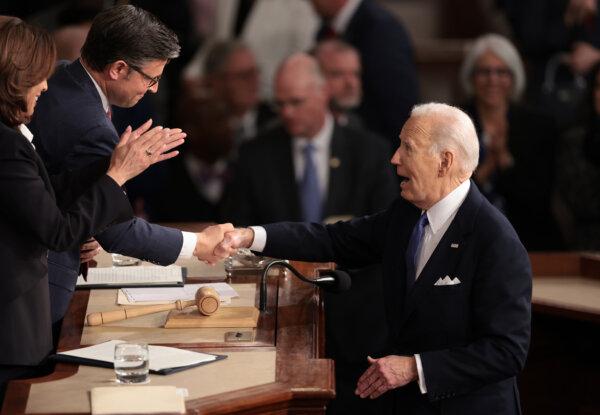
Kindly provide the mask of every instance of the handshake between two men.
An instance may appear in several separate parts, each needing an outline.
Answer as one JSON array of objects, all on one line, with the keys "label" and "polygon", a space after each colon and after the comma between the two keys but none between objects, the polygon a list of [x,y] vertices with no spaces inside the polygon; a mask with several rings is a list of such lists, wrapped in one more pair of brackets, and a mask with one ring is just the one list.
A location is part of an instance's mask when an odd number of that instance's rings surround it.
[{"label": "handshake between two men", "polygon": [[254,231],[250,228],[234,228],[231,223],[213,225],[208,227],[201,232],[197,234],[197,242],[194,254],[198,259],[206,262],[212,264],[229,256],[239,248],[250,248],[254,239]]}]

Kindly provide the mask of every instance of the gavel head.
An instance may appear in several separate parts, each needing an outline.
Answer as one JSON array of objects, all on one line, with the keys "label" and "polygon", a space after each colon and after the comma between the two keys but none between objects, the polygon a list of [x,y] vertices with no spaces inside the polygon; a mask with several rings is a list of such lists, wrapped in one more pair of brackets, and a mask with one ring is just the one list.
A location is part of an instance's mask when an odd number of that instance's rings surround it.
[{"label": "gavel head", "polygon": [[214,288],[210,287],[202,287],[197,290],[195,297],[198,310],[200,314],[207,316],[214,314],[218,309],[220,305],[220,299],[219,295]]}]

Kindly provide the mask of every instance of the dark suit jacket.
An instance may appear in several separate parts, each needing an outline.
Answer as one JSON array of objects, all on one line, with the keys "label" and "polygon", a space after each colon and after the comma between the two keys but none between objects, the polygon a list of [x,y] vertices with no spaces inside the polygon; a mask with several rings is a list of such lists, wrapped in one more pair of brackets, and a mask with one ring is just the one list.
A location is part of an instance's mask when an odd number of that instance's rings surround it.
[{"label": "dark suit jacket", "polygon": [[[280,125],[261,137],[242,146],[234,175],[234,180],[227,192],[227,200],[225,206],[225,218],[237,225],[246,225],[287,220],[301,220],[302,216],[299,194],[295,177],[293,158],[292,139]],[[398,190],[388,157],[389,152],[385,142],[378,137],[361,130],[355,130],[335,125],[332,136],[330,157],[339,161],[338,165],[330,165],[328,191],[324,209],[324,218],[333,215],[349,215],[358,216],[377,211],[387,206],[393,199]]]},{"label": "dark suit jacket", "polygon": [[[420,353],[428,394],[421,395],[415,382],[394,391],[399,409],[406,414],[520,414],[520,407],[515,377],[524,366],[530,337],[531,270],[527,254],[511,225],[481,194],[472,182],[470,191],[450,226],[410,291],[406,289],[405,254],[411,233],[421,211],[401,198],[382,213],[326,226],[316,224],[284,223],[266,225],[267,241],[264,254],[276,257],[322,262],[333,261],[344,266],[359,266],[378,262],[383,264],[385,303],[389,329],[393,339],[392,353],[402,355]],[[460,279],[461,284],[449,286],[434,286],[435,282],[447,276]]]},{"label": "dark suit jacket", "polygon": [[345,32],[340,37],[358,49],[362,61],[363,99],[359,114],[370,129],[380,134],[396,148],[398,143],[398,135],[412,108],[418,102],[418,81],[412,44],[407,32],[395,16],[372,0],[363,0],[350,20]]},{"label": "dark suit jacket", "polygon": [[[119,139],[117,132],[103,110],[100,97],[92,81],[78,60],[70,64],[60,64],[49,81],[48,91],[40,97],[30,127],[34,135],[34,143],[51,174],[83,167],[99,159],[110,155]],[[111,227],[100,233],[94,235],[105,250],[124,254],[163,265],[167,265],[175,261],[180,251],[183,239],[180,231],[151,224],[139,218]],[[51,286],[52,318],[54,322],[60,320],[66,311],[75,285],[79,267],[79,253],[77,248],[68,252],[59,254],[53,252],[49,253],[49,278]]]},{"label": "dark suit jacket", "polygon": [[[47,248],[58,250],[74,249],[92,234],[103,229],[115,221],[124,221],[132,217],[131,207],[121,188],[110,178],[103,174],[106,170],[106,163],[98,163],[87,170],[55,178],[51,181],[41,160],[31,145],[19,132],[0,123],[0,261],[3,271],[0,280],[0,324],[3,334],[0,338],[0,365],[38,365],[51,350],[52,342],[47,267]],[[61,210],[57,206],[55,191],[60,194],[67,207]]]}]

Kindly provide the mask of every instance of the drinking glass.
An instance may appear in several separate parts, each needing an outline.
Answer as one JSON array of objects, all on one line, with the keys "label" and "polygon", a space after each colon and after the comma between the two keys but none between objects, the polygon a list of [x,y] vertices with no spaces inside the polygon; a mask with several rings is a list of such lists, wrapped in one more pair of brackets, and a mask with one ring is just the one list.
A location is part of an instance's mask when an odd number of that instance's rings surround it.
[{"label": "drinking glass", "polygon": [[148,345],[144,343],[120,343],[115,345],[114,356],[114,366],[117,382],[125,384],[137,384],[149,382],[149,354]]}]

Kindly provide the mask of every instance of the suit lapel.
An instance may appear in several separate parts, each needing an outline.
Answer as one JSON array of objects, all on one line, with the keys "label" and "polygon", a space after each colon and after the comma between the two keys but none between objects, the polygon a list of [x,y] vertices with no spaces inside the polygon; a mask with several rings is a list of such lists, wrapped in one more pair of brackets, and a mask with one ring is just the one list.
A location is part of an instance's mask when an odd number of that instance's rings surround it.
[{"label": "suit lapel", "polygon": [[279,184],[278,194],[282,195],[281,200],[285,205],[283,215],[291,220],[302,220],[299,191],[298,185],[296,181],[293,154],[293,147],[292,143],[293,139],[285,132],[282,133],[286,138],[277,141],[278,146],[274,154],[278,154],[278,157],[275,157],[271,166],[265,166],[271,174],[275,174],[278,176],[274,182]]},{"label": "suit lapel", "polygon": [[334,126],[330,147],[330,156],[328,161],[329,177],[327,196],[324,207],[324,216],[326,217],[349,210],[347,206],[339,206],[347,200],[345,191],[354,187],[350,182],[353,176],[352,168],[348,152],[348,148],[344,143],[344,132],[336,123]]},{"label": "suit lapel", "polygon": [[[406,301],[399,327],[402,327],[415,309],[423,300],[439,278],[443,278],[447,275],[453,276],[464,250],[469,242],[469,236],[472,232],[477,214],[482,202],[482,197],[475,184],[471,182],[469,193],[457,213],[450,226],[438,244],[411,290],[406,293]],[[451,244],[459,244],[453,248]]]}]

